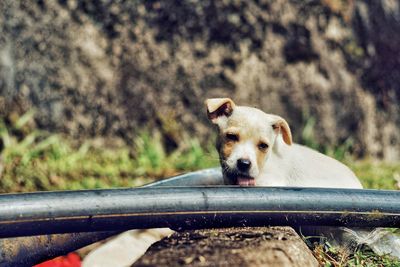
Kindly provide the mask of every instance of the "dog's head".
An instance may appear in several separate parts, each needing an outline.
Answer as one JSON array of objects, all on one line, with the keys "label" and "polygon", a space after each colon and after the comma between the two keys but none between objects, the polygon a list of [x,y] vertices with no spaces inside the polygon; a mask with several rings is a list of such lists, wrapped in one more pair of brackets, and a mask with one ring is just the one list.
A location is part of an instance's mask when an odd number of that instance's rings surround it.
[{"label": "dog's head", "polygon": [[288,145],[292,145],[291,131],[286,121],[280,117],[275,115],[267,114],[260,110],[255,108],[240,106],[236,106],[234,102],[228,98],[215,98],[206,100],[208,118],[219,127],[219,135],[217,141],[217,148],[219,152],[220,160],[223,171],[225,184],[231,184],[245,186],[257,185],[257,178],[266,163],[269,156],[275,148],[278,138],[282,137],[284,142]]}]

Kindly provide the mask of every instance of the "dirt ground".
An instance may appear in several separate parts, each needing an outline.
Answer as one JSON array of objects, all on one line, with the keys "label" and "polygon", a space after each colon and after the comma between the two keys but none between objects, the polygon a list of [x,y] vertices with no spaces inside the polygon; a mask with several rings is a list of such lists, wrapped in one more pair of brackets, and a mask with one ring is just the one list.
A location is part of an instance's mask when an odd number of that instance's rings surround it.
[{"label": "dirt ground", "polygon": [[144,266],[283,266],[287,267],[296,266],[319,266],[311,252],[305,244],[292,228],[288,227],[263,227],[261,228],[235,228],[219,229],[197,230],[181,232],[176,233],[171,236],[160,241],[151,246],[144,256],[137,261],[133,266],[135,267]]}]

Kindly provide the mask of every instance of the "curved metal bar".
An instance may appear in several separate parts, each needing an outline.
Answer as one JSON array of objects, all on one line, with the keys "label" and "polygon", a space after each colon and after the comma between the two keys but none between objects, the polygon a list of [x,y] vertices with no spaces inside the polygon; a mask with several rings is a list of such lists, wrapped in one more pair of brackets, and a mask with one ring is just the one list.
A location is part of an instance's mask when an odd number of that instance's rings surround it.
[{"label": "curved metal bar", "polygon": [[33,265],[60,255],[64,255],[69,252],[88,245],[119,233],[120,232],[114,232],[106,231],[108,232],[75,233],[48,235],[8,238],[0,239],[0,266],[15,266],[19,267],[24,266],[33,266]]},{"label": "curved metal bar", "polygon": [[224,184],[223,179],[221,168],[213,168],[205,169],[188,173],[175,176],[170,178],[157,181],[143,186],[144,187],[149,187],[172,186],[203,186],[222,185]]},{"label": "curved metal bar", "polygon": [[227,187],[151,187],[143,188],[31,193],[0,195],[0,236],[4,237],[73,232],[83,232],[163,227],[178,228],[194,228],[240,226],[289,225],[362,226],[400,227],[400,192],[395,191],[347,189],[296,188]]}]

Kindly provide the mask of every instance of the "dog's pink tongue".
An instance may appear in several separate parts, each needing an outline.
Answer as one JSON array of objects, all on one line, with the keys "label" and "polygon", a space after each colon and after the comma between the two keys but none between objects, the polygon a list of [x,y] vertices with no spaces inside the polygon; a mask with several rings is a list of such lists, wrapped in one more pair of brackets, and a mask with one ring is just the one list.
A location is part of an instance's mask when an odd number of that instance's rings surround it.
[{"label": "dog's pink tongue", "polygon": [[238,177],[237,179],[238,185],[243,186],[255,186],[255,179],[249,178],[244,178]]}]

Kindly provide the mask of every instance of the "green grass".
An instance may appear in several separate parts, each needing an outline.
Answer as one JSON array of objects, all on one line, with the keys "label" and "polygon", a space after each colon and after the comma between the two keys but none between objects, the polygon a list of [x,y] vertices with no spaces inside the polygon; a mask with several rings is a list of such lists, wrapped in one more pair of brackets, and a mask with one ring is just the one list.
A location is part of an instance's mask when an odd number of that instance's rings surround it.
[{"label": "green grass", "polygon": [[0,192],[4,193],[13,192],[103,188],[138,186],[156,179],[163,178],[180,173],[218,165],[217,156],[213,149],[204,150],[196,139],[184,141],[182,146],[172,153],[167,154],[164,149],[160,137],[144,132],[135,139],[133,147],[107,147],[96,145],[96,142],[89,141],[79,146],[74,146],[73,142],[64,137],[33,130],[21,136],[20,130],[28,121],[27,116],[23,116],[11,126],[7,126],[0,120],[0,140],[3,145],[0,155]]},{"label": "green grass", "polygon": [[[0,142],[2,146],[0,153],[0,193],[32,191],[107,188],[138,186],[158,179],[167,177],[180,173],[214,166],[218,166],[218,156],[212,145],[203,148],[196,139],[185,140],[180,148],[171,153],[167,153],[162,143],[160,136],[145,131],[138,135],[131,147],[124,146],[106,147],[92,140],[78,146],[66,137],[47,133],[27,127],[34,113],[28,113],[6,125],[0,119]],[[348,152],[351,148],[352,142],[350,138],[343,144],[335,148],[318,145],[314,141],[313,131],[314,121],[310,119],[304,129],[302,143],[345,162],[349,167],[353,169],[362,182],[365,188],[386,189],[398,189],[397,180],[400,180],[400,164],[388,163],[370,160],[354,160]],[[326,246],[315,246],[314,253],[323,266],[400,266],[400,262],[386,256],[378,256],[365,247],[358,248],[353,255],[349,255],[337,248]]]},{"label": "green grass", "polygon": [[389,163],[380,161],[366,160],[360,160],[356,161],[352,160],[346,160],[347,165],[353,170],[360,179],[362,183],[365,188],[378,189],[399,189],[400,175],[400,163]]},{"label": "green grass", "polygon": [[313,252],[320,264],[320,266],[329,267],[396,267],[400,266],[400,262],[399,261],[388,256],[380,256],[375,254],[372,250],[365,246],[361,246],[354,251],[354,253],[350,254],[348,252],[336,247],[332,247],[325,245],[319,245],[315,247]]}]

